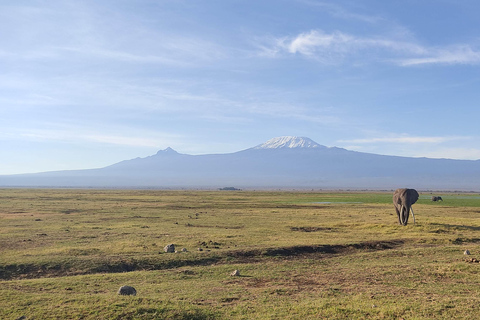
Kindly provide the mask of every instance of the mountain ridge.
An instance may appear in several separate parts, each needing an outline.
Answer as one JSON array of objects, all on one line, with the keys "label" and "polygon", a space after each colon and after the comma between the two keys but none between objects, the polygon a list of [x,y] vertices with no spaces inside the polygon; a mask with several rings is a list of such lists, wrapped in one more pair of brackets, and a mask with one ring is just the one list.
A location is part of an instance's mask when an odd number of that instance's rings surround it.
[{"label": "mountain ridge", "polygon": [[7,187],[90,187],[113,188],[218,188],[228,186],[243,188],[275,188],[354,189],[394,189],[400,187],[451,190],[480,190],[480,161],[468,160],[418,158],[382,155],[353,151],[341,148],[323,146],[306,137],[285,136],[271,139],[254,147],[232,153],[195,155],[181,154],[169,147],[150,156],[121,161],[103,168],[95,169],[61,171],[19,175],[0,176],[0,186]]}]

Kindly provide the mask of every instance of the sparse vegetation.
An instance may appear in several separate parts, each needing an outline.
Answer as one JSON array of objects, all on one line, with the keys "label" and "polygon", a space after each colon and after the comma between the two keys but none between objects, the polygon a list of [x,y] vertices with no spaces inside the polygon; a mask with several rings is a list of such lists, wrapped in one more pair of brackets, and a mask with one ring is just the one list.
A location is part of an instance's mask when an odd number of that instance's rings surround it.
[{"label": "sparse vegetation", "polygon": [[[469,319],[480,313],[480,235],[480,196],[476,194],[442,194],[443,202],[432,202],[430,193],[420,193],[420,198],[414,206],[417,223],[400,227],[394,211],[391,192],[300,192],[206,191],[1,189],[0,194],[0,319],[9,319],[104,319],[250,319],[254,318],[303,319]],[[124,285],[136,287],[137,296],[121,296],[116,293]],[[163,247],[172,242],[178,253],[165,253]],[[467,257],[462,253],[467,249],[472,253]],[[240,276],[230,276],[237,269]]]}]

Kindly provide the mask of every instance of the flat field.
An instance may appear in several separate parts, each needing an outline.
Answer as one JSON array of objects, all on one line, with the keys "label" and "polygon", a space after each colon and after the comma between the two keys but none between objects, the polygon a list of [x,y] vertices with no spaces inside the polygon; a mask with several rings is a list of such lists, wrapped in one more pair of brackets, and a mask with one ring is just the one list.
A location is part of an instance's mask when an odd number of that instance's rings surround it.
[{"label": "flat field", "polygon": [[[480,195],[468,193],[442,193],[443,202],[431,202],[431,192],[420,192],[420,200],[414,205],[416,225],[411,218],[407,226],[399,226],[392,202],[392,192],[205,191],[28,189],[0,189],[0,319],[128,319],[478,319],[480,309]],[[133,286],[137,291],[137,296],[121,296],[116,293],[123,284]],[[179,253],[164,253],[166,244],[174,244]],[[230,274],[239,269],[240,277]]]}]

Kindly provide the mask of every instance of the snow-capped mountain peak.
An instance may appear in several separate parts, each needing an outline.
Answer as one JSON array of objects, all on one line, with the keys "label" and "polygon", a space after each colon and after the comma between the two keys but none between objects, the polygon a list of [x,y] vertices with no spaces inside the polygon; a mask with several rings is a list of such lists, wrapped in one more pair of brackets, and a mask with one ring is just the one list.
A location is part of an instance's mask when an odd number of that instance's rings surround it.
[{"label": "snow-capped mountain peak", "polygon": [[323,147],[323,146],[306,137],[288,136],[284,136],[282,137],[277,137],[269,140],[262,144],[256,146],[252,149],[281,149],[286,148],[290,149],[297,148],[319,148]]},{"label": "snow-capped mountain peak", "polygon": [[169,147],[163,150],[158,151],[157,154],[157,155],[174,154],[178,154],[178,152],[173,149]]}]

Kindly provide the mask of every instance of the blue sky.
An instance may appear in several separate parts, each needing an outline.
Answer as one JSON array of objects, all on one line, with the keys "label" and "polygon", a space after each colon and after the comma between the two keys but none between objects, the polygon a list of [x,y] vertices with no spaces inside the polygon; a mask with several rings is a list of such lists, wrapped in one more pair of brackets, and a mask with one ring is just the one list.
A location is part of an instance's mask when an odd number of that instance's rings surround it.
[{"label": "blue sky", "polygon": [[467,159],[480,159],[480,19],[480,2],[473,0],[335,0],[67,0],[3,0],[0,4],[0,173],[5,174],[102,167],[126,159],[148,156],[168,147],[187,154],[228,153],[252,147],[274,137],[287,135],[308,137],[321,144],[372,153],[404,156]]}]

